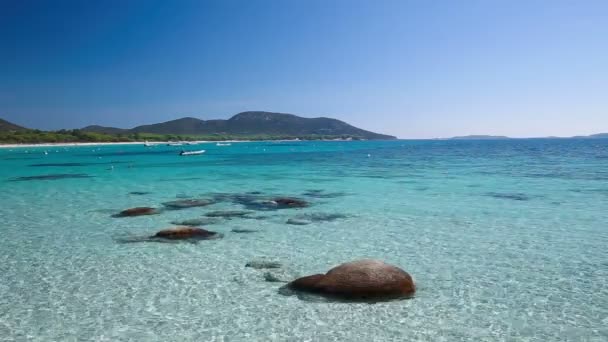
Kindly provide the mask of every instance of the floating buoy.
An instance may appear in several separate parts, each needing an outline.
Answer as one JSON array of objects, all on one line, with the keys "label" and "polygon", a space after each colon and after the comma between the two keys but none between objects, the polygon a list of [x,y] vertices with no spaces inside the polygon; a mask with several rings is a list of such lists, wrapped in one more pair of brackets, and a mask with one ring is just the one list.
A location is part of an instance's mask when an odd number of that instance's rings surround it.
[{"label": "floating buoy", "polygon": [[371,157],[371,154],[368,154],[367,156],[368,158]]}]

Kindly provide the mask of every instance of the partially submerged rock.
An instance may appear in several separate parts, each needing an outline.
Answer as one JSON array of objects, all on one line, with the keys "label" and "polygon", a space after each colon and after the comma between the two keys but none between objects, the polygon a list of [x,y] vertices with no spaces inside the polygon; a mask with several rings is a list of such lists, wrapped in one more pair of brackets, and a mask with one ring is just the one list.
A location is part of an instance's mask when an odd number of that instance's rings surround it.
[{"label": "partially submerged rock", "polygon": [[377,260],[369,260],[365,259],[342,264],[332,269],[325,274],[316,274],[296,279],[287,285],[289,289],[300,292],[312,293],[324,296],[347,300],[362,301],[376,301],[412,297],[415,292],[415,286],[411,276],[402,269]]},{"label": "partially submerged rock", "polygon": [[206,206],[215,203],[211,200],[207,199],[183,199],[181,200],[177,200],[163,203],[163,205],[169,209],[175,210]]},{"label": "partially submerged rock", "polygon": [[159,212],[156,208],[148,207],[137,207],[133,208],[127,209],[113,216],[116,217],[133,217],[138,216],[151,215],[158,214]]},{"label": "partially submerged rock", "polygon": [[199,228],[189,227],[176,227],[167,229],[158,232],[150,238],[156,238],[172,240],[181,240],[190,239],[203,240],[220,238],[222,236],[219,233]]}]

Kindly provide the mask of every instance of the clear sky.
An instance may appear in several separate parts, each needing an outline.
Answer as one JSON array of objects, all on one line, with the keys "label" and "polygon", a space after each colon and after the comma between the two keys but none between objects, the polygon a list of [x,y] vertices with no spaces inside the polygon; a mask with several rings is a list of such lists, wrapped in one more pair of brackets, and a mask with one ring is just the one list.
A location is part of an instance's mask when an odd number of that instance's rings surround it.
[{"label": "clear sky", "polygon": [[308,117],[325,116],[338,118],[360,127],[405,138],[422,138],[474,134],[494,134],[514,136],[574,135],[608,132],[608,1],[513,0],[453,1],[312,0],[180,1],[127,0],[65,1],[0,0],[0,117],[36,129],[76,128],[91,124],[126,127],[190,116],[206,119],[225,118],[244,110],[262,110],[292,113]]}]

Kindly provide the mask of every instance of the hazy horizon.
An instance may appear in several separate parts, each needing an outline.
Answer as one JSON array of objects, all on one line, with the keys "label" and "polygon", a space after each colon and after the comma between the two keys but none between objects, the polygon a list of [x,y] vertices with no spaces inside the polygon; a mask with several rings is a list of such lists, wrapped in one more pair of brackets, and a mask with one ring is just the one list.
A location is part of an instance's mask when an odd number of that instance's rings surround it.
[{"label": "hazy horizon", "polygon": [[363,129],[404,138],[440,138],[469,135],[502,135],[511,137],[574,136],[608,132],[608,105],[605,94],[608,84],[608,43],[608,1],[498,1],[494,2],[350,1],[271,2],[234,1],[113,1],[97,2],[65,1],[1,1],[0,6],[0,39],[4,47],[0,57],[0,118],[31,128],[50,130],[98,125],[126,128],[189,116],[204,119],[225,119],[241,111],[256,110],[290,113],[306,117],[329,116]]}]

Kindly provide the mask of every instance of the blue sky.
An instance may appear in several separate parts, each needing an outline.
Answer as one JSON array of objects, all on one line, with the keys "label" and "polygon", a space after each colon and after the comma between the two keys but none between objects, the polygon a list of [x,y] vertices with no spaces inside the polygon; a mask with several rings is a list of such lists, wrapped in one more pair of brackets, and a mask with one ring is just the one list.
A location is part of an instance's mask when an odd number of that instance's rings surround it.
[{"label": "blue sky", "polygon": [[141,1],[59,1],[0,0],[0,118],[39,129],[76,128],[91,124],[126,127],[190,116],[206,119],[225,118],[244,110],[263,110],[293,113],[308,117],[325,116],[338,118],[360,127],[405,138],[423,138],[473,134],[496,134],[514,136],[572,135],[608,132],[608,1],[498,1],[361,1],[357,0]]}]

